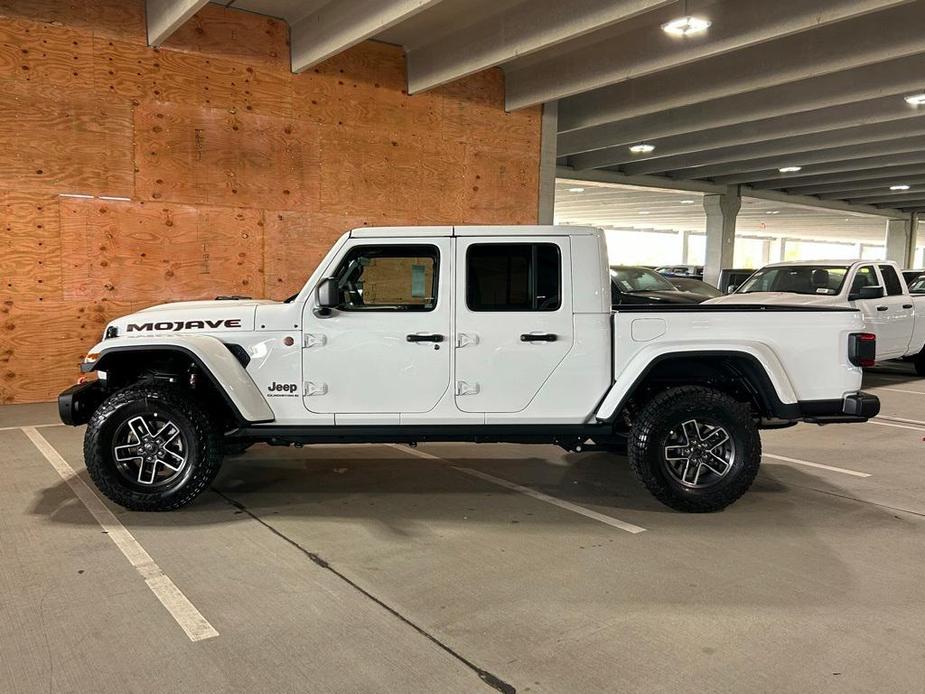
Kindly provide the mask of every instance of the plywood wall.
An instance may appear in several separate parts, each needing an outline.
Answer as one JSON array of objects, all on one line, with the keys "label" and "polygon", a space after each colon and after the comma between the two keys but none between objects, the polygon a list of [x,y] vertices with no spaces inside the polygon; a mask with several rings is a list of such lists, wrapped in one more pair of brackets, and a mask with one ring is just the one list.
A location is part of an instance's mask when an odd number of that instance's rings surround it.
[{"label": "plywood wall", "polygon": [[537,219],[539,111],[503,112],[503,74],[493,69],[425,94],[408,97],[403,56],[398,48],[369,41],[300,76],[289,73],[288,29],[283,22],[210,4],[158,50],[145,46],[144,0],[0,0],[0,287],[0,403],[46,401],[75,380],[80,359],[111,317],[151,304],[231,293],[284,298],[298,289],[336,237],[351,226],[391,224],[532,223]]}]

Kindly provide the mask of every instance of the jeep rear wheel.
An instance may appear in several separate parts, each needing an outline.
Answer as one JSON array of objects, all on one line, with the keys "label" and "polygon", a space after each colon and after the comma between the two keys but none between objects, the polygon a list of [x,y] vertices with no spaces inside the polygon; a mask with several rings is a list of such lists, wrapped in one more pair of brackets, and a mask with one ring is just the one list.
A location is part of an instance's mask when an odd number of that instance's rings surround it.
[{"label": "jeep rear wheel", "polygon": [[155,511],[176,509],[189,503],[207,488],[219,470],[222,459],[222,442],[220,434],[201,405],[173,387],[150,384],[129,387],[112,395],[93,414],[86,431],[84,449],[87,469],[95,484],[106,497],[130,510]]},{"label": "jeep rear wheel", "polygon": [[629,458],[633,471],[654,496],[669,507],[686,512],[707,512],[721,510],[735,501],[745,493],[753,482],[760,464],[761,446],[759,433],[748,406],[719,391],[704,387],[687,386],[667,390],[655,396],[641,411],[630,433]]}]

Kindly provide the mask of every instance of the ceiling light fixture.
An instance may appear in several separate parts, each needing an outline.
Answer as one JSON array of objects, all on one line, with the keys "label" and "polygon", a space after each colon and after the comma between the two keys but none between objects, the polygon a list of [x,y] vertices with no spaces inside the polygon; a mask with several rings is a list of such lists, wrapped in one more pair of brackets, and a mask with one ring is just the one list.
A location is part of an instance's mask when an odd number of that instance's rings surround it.
[{"label": "ceiling light fixture", "polygon": [[775,215],[780,214],[780,211],[778,210],[770,210],[766,212],[766,214],[771,215]]},{"label": "ceiling light fixture", "polygon": [[925,93],[918,94],[910,95],[905,97],[905,101],[909,104],[915,106],[925,105]]},{"label": "ceiling light fixture", "polygon": [[571,187],[573,188],[568,188],[567,191],[571,193],[581,193],[585,191],[585,188],[579,187]]},{"label": "ceiling light fixture", "polygon": [[798,172],[802,170],[802,166],[787,166],[779,168],[779,173],[793,173]]},{"label": "ceiling light fixture", "polygon": [[662,25],[663,31],[671,36],[678,37],[685,37],[705,32],[711,25],[711,21],[700,17],[692,16],[687,15],[668,22]]},{"label": "ceiling light fixture", "polygon": [[906,191],[910,189],[910,185],[904,184],[899,184],[901,185],[896,185],[890,186],[889,190],[894,191]]},{"label": "ceiling light fixture", "polygon": [[655,150],[655,146],[647,143],[641,143],[629,147],[629,151],[634,154],[643,154],[650,153]]},{"label": "ceiling light fixture", "polygon": [[651,212],[643,210],[645,211],[639,211],[639,214],[642,215],[647,215]]},{"label": "ceiling light fixture", "polygon": [[687,199],[679,201],[681,202],[679,203],[683,205],[688,205],[695,204],[695,200]]}]

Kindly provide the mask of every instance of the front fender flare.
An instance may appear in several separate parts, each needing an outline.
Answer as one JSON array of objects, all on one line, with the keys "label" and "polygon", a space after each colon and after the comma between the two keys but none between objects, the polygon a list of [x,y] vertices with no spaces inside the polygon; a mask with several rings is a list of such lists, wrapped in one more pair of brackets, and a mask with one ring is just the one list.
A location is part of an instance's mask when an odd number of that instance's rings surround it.
[{"label": "front fender flare", "polygon": [[225,400],[242,423],[258,423],[274,421],[275,416],[257,386],[242,365],[219,339],[206,335],[179,335],[148,338],[111,338],[99,343],[90,351],[97,356],[94,361],[84,362],[83,371],[106,370],[106,363],[116,354],[132,352],[141,360],[145,351],[174,352],[182,354],[192,360]]}]

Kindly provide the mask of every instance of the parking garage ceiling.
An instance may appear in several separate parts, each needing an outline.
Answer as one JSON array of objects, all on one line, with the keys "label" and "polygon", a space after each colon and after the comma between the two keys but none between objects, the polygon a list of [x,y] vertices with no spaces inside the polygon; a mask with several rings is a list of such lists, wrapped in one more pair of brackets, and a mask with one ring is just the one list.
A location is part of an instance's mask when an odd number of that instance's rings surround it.
[{"label": "parking garage ceiling", "polygon": [[[631,179],[642,176],[780,191],[906,212],[925,207],[925,14],[925,0],[497,0],[222,0],[222,5],[285,18],[292,28],[292,68],[298,72],[369,37],[402,45],[407,52],[409,92],[423,91],[486,68],[499,65],[505,71],[508,109],[558,102],[558,163],[577,172],[610,171]],[[684,16],[696,20],[671,32],[671,22]],[[152,3],[199,4],[194,0],[148,0]]]}]

